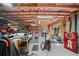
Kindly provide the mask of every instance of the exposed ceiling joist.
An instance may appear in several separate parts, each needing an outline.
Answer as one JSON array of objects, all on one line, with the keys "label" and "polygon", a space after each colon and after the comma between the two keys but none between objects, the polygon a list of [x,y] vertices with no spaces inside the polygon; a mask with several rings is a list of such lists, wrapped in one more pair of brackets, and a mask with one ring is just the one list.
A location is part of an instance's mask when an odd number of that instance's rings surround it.
[{"label": "exposed ceiling joist", "polygon": [[14,4],[15,6],[8,10],[4,9],[0,9],[0,13],[1,12],[5,15],[9,17],[11,17],[19,21],[21,20],[23,24],[27,25],[25,24],[29,25],[28,24],[36,22],[38,20],[48,20],[47,18],[43,18],[39,19],[41,18],[36,18],[36,16],[56,16],[56,18],[50,19],[48,19],[52,21],[54,20],[52,19],[57,20],[55,19],[60,19],[64,17],[69,16],[73,14],[74,14],[75,11],[79,11],[79,4],[68,4],[56,3],[52,4],[54,3],[51,4],[51,3],[46,4],[42,3],[44,4],[38,3],[39,4],[35,3],[36,4],[32,3],[28,4],[27,3],[23,4],[25,3],[22,3],[18,4]]},{"label": "exposed ceiling joist", "polygon": [[29,17],[29,15],[31,16],[35,15],[33,16],[38,15],[57,15],[61,16],[70,15],[72,13],[70,12],[13,12],[15,13],[9,12],[11,13],[2,13],[5,15],[18,16],[28,15]]},{"label": "exposed ceiling joist", "polygon": [[[66,3],[44,3],[46,4],[42,3],[28,3],[30,4],[26,3],[28,4],[22,3],[21,4],[17,4],[18,7],[61,7],[64,8],[62,7],[69,8],[79,8],[79,4],[77,3],[78,4],[74,3],[68,3],[70,4]],[[20,6],[18,6],[18,5],[19,5]]]},{"label": "exposed ceiling joist", "polygon": [[59,12],[66,13],[70,13],[75,11],[79,11],[77,10],[76,10],[70,11],[72,10],[69,11],[65,10],[61,10],[55,11],[51,10],[53,11],[0,11],[0,12],[5,13],[16,13],[27,12]]}]

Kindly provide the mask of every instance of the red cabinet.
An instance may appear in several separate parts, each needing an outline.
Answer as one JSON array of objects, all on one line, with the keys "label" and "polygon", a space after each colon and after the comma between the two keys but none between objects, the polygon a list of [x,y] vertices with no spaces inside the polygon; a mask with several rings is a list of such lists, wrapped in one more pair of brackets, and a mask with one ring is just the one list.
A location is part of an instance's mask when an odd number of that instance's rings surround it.
[{"label": "red cabinet", "polygon": [[73,52],[77,53],[77,48],[78,50],[77,45],[77,32],[71,32],[69,33],[65,32],[64,35],[64,47],[69,50]]}]

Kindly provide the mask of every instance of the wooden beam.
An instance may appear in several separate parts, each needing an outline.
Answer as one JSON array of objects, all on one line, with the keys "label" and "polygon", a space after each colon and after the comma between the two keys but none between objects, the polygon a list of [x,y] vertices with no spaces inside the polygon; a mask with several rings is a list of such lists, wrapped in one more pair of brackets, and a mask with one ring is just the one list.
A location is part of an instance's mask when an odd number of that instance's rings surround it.
[{"label": "wooden beam", "polygon": [[[40,16],[69,16],[73,14],[23,14],[25,15],[29,15]],[[22,16],[22,14],[19,15],[18,13],[19,16]],[[9,14],[9,15],[13,16],[10,14]],[[16,15],[16,16],[17,16],[18,15]]]},{"label": "wooden beam", "polygon": [[79,8],[79,4],[76,5],[71,3],[68,5],[68,3],[40,3],[34,4],[36,3],[32,4],[28,4],[22,5],[22,4],[18,7],[55,7],[68,8]]},{"label": "wooden beam", "polygon": [[72,14],[72,12],[12,12],[8,13],[3,13],[3,14],[8,15],[12,15],[16,16],[14,15],[18,16],[22,15],[20,16],[26,15],[30,16],[43,15],[52,15],[59,16],[63,16]]},{"label": "wooden beam", "polygon": [[[54,4],[44,5],[45,8],[46,6],[48,7],[52,6],[50,7],[56,7],[67,8],[79,8],[79,4],[77,5],[67,5],[67,3],[62,3],[58,4]],[[37,5],[42,7],[42,5],[41,4]],[[72,3],[71,2],[71,4],[72,4]],[[65,4],[65,5],[64,6],[64,4]]]},{"label": "wooden beam", "polygon": [[[0,11],[3,13],[33,13],[31,12],[36,13],[38,13],[38,11],[30,11],[26,12],[28,11]],[[39,11],[40,12],[51,12],[58,13],[56,12],[67,13],[73,13],[70,11],[57,11],[53,10],[55,11]]]}]

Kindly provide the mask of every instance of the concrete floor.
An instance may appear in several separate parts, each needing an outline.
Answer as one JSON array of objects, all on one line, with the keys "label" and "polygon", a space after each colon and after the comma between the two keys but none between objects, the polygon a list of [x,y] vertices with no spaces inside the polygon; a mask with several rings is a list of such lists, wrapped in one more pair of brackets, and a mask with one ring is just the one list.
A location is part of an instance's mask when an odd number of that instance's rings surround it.
[{"label": "concrete floor", "polygon": [[[52,43],[51,45],[51,49],[49,53],[47,50],[42,51],[40,48],[41,41],[42,42],[46,41],[44,39],[44,37],[39,36],[38,40],[39,41],[35,43],[35,42],[32,42],[29,46],[29,55],[31,55],[33,53],[34,56],[79,56],[79,54],[74,53],[64,48],[63,44],[60,44],[59,47],[56,43]],[[38,46],[39,50],[37,51],[32,51],[33,45],[38,45],[39,47]],[[34,39],[32,40],[34,41]]]}]

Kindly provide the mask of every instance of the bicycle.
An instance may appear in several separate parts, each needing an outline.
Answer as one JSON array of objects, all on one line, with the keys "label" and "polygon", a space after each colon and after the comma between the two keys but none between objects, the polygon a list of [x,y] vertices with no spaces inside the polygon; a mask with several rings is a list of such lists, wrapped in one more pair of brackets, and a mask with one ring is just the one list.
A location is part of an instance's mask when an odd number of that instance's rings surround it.
[{"label": "bicycle", "polygon": [[41,50],[45,50],[45,49],[49,51],[50,51],[51,45],[51,41],[50,40],[46,40],[46,41],[41,43],[40,48],[41,46]]}]

